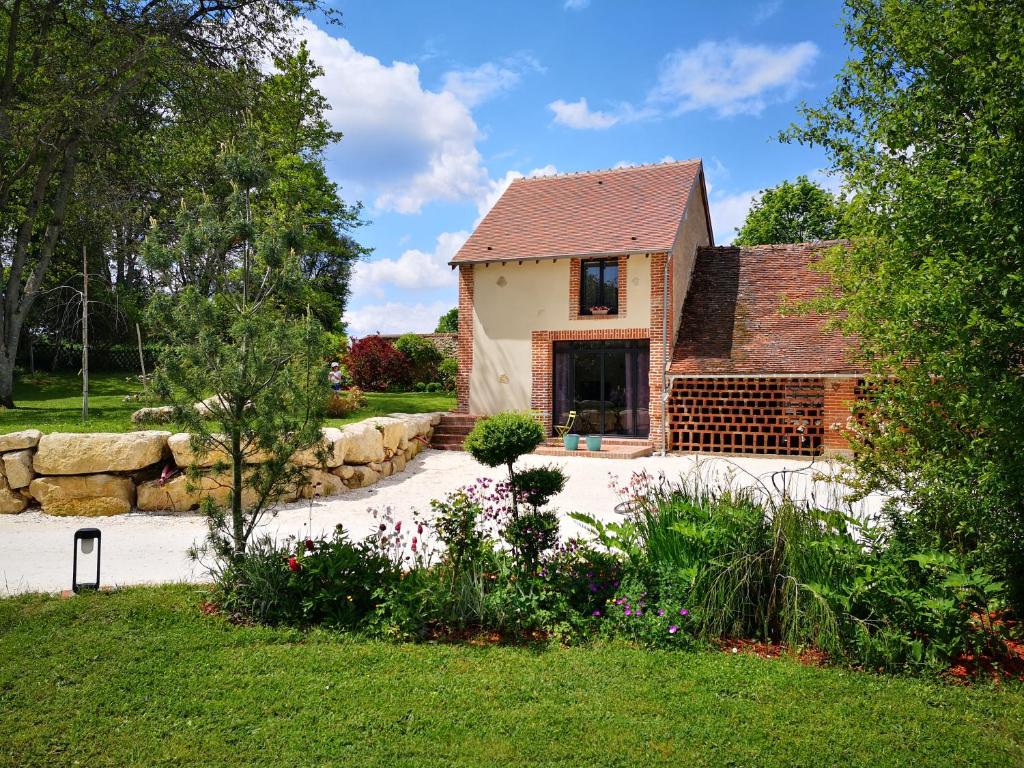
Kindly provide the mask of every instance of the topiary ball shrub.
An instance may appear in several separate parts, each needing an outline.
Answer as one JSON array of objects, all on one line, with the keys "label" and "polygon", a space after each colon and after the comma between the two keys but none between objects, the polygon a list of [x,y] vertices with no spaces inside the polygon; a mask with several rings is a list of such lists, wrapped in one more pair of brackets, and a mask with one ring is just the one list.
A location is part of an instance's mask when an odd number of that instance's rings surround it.
[{"label": "topiary ball shrub", "polygon": [[478,421],[464,442],[464,448],[479,462],[490,467],[507,466],[510,472],[510,478],[514,475],[512,467],[515,461],[521,456],[531,452],[544,441],[545,437],[542,426],[529,414],[520,412],[504,412]]},{"label": "topiary ball shrub", "polygon": [[516,472],[512,482],[512,486],[518,498],[525,501],[536,510],[545,505],[554,496],[563,491],[566,481],[566,476],[560,468],[554,465],[542,466]]}]

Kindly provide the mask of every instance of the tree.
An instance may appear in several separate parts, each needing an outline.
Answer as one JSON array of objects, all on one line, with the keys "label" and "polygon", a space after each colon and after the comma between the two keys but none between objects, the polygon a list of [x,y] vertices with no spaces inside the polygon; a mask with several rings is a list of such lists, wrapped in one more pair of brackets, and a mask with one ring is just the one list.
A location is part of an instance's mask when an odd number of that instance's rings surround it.
[{"label": "tree", "polygon": [[377,335],[362,338],[353,343],[346,359],[346,366],[355,385],[363,390],[374,391],[385,391],[394,387],[405,387],[410,383],[411,368],[409,359],[391,343]]},{"label": "tree", "polygon": [[458,333],[458,309],[457,307],[450,310],[440,317],[435,332],[438,333]]},{"label": "tree", "polygon": [[80,186],[79,170],[84,166],[132,149],[134,140],[174,113],[169,108],[181,89],[195,95],[221,70],[256,65],[267,54],[281,53],[291,44],[290,21],[297,13],[318,7],[315,0],[151,0],[142,3],[131,0],[11,0],[0,9],[0,36],[5,44],[0,73],[0,230],[0,406],[12,407],[13,369],[24,326],[65,232],[68,210]]},{"label": "tree", "polygon": [[798,176],[795,182],[785,181],[775,187],[762,190],[748,213],[744,223],[737,232],[734,244],[746,246],[768,244],[794,243],[836,239],[843,236],[844,201],[810,180],[805,176]]},{"label": "tree", "polygon": [[872,367],[873,407],[865,413],[854,467],[865,490],[877,489],[892,495],[887,508],[894,534],[917,548],[941,548],[966,554],[1015,586],[1018,604],[1024,601],[1024,366],[1024,48],[1024,5],[991,0],[960,4],[902,0],[846,0],[844,35],[855,51],[823,105],[803,108],[804,124],[793,128],[783,138],[820,145],[856,195],[851,209],[852,248],[828,254],[822,263],[840,294],[820,300],[821,307],[841,314],[845,329],[859,337],[864,360]]},{"label": "tree", "polygon": [[442,355],[431,341],[419,335],[411,333],[402,335],[394,342],[394,347],[406,357],[410,364],[412,377],[415,381],[428,383],[436,381],[438,374],[438,367],[442,360]]},{"label": "tree", "polygon": [[[177,228],[174,242],[155,241],[146,253],[155,269],[165,273],[216,250],[233,268],[216,277],[218,291],[207,294],[191,284],[178,294],[158,294],[147,311],[150,324],[163,345],[153,389],[174,406],[176,419],[190,432],[193,450],[218,457],[213,469],[214,481],[230,472],[223,484],[230,489],[228,510],[206,501],[210,525],[209,545],[222,562],[243,553],[255,527],[287,490],[305,482],[303,471],[290,462],[294,452],[318,446],[327,386],[321,364],[326,350],[322,328],[310,314],[295,316],[284,297],[291,296],[302,281],[296,250],[286,248],[291,233],[272,227],[253,226],[250,202],[273,178],[245,157],[228,153],[224,158],[225,174],[233,191],[224,210],[203,209]],[[192,405],[212,395],[209,414],[199,414]],[[192,469],[192,480],[199,481],[198,470]]]},{"label": "tree", "polygon": [[539,422],[528,413],[504,412],[477,421],[464,443],[464,448],[479,462],[490,467],[506,466],[509,476],[509,484],[512,501],[513,517],[518,519],[518,501],[522,488],[518,482],[514,464],[522,455],[533,452],[544,440],[544,431]]}]

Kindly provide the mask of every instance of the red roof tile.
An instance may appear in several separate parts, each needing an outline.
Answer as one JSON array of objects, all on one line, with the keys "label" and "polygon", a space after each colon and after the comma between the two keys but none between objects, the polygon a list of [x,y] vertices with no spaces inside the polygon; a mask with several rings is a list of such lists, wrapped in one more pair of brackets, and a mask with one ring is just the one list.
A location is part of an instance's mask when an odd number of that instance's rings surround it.
[{"label": "red roof tile", "polygon": [[808,269],[813,257],[823,249],[838,243],[830,242],[767,246],[699,248],[669,373],[683,375],[730,375],[854,373],[864,370],[849,360],[854,341],[825,327],[826,317],[820,314],[780,314],[783,308],[812,298],[830,282],[825,274]]},{"label": "red roof tile", "polygon": [[700,179],[702,171],[700,159],[680,162],[565,175],[515,180],[509,187],[452,260],[453,264],[567,256],[668,251],[672,246],[694,184]]}]

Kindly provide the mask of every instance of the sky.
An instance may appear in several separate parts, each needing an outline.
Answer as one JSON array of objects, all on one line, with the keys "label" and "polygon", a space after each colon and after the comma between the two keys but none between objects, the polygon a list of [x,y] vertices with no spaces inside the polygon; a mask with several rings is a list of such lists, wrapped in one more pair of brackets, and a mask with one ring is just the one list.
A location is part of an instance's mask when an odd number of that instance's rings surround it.
[{"label": "sky", "polygon": [[327,152],[327,169],[347,202],[362,202],[365,223],[355,237],[374,252],[355,268],[346,320],[351,335],[433,331],[439,316],[457,304],[456,276],[447,263],[512,180],[524,176],[583,171],[701,157],[704,161],[716,244],[729,243],[758,191],[804,173],[831,188],[838,186],[823,173],[828,163],[820,149],[778,142],[777,133],[799,118],[800,103],[818,104],[829,93],[848,52],[840,31],[840,0],[547,0],[510,2],[391,0],[346,0],[339,6],[341,26],[316,16],[300,21],[298,32],[325,73],[317,85],[331,104],[329,120],[345,136]]}]

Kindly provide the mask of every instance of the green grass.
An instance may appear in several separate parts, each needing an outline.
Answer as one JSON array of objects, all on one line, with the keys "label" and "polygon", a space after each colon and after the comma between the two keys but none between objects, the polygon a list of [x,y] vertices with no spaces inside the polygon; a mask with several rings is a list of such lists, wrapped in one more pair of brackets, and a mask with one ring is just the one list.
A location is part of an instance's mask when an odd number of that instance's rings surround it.
[{"label": "green grass", "polygon": [[[141,392],[141,383],[129,374],[92,374],[90,378],[90,416],[87,423],[81,420],[81,380],[76,374],[42,374],[30,379],[22,378],[15,382],[14,397],[17,409],[0,411],[0,434],[30,428],[38,429],[44,432],[122,432],[152,427],[142,427],[131,424],[130,417],[144,403],[123,401],[126,395]],[[326,424],[335,426],[393,412],[447,411],[455,405],[454,397],[444,393],[406,393],[367,393],[368,406],[344,419],[328,419]]]},{"label": "green grass", "polygon": [[0,766],[255,765],[286,766],[639,766],[664,765],[875,766],[1024,765],[1024,691],[1020,685],[958,687],[931,680],[876,676],[842,669],[804,667],[793,661],[699,652],[652,652],[619,645],[543,649],[395,644],[353,639],[325,632],[234,626],[197,610],[203,595],[196,587],[137,588],[71,599],[30,595],[0,601]]}]

